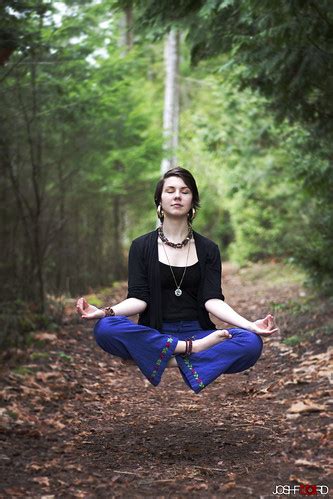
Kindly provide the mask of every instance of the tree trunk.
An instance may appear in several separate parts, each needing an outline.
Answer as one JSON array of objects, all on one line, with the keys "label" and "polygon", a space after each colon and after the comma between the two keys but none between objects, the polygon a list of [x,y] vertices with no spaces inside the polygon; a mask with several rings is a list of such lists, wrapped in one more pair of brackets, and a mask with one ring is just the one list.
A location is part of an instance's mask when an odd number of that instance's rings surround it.
[{"label": "tree trunk", "polygon": [[127,5],[123,11],[123,15],[120,20],[120,33],[119,46],[124,50],[123,55],[125,55],[132,49],[133,45],[133,9],[131,5]]},{"label": "tree trunk", "polygon": [[164,157],[161,164],[161,173],[163,174],[171,168],[175,167],[177,161],[176,152],[178,145],[179,121],[179,37],[179,32],[175,30],[171,30],[168,35],[165,44],[164,56],[166,73],[165,82],[164,115],[163,114]]},{"label": "tree trunk", "polygon": [[118,280],[123,279],[126,272],[124,266],[124,262],[122,248],[123,242],[122,238],[123,230],[123,209],[122,200],[120,195],[115,195],[113,199],[112,205],[113,219],[113,229],[112,234],[113,238],[112,253],[112,272],[114,279]]}]

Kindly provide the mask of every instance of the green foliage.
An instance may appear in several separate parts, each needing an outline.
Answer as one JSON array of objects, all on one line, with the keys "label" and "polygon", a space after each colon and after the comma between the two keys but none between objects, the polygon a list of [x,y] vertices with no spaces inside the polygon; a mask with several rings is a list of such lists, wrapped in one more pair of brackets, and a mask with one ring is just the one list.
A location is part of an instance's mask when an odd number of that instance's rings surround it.
[{"label": "green foliage", "polygon": [[[258,126],[253,151],[249,148],[250,155],[257,149],[256,165],[247,165],[251,173],[247,176],[237,168],[239,176],[235,176],[235,187],[239,193],[235,198],[236,205],[232,211],[246,214],[250,223],[242,215],[232,220],[235,231],[235,242],[230,252],[239,260],[262,258],[266,252],[280,254],[284,250],[308,271],[310,281],[323,293],[333,294],[333,258],[331,249],[333,241],[333,200],[332,195],[333,179],[332,142],[333,122],[331,118],[333,114],[333,4],[328,0],[317,2],[302,0],[284,3],[252,0],[208,0],[199,2],[152,1],[137,2],[141,10],[140,22],[153,31],[161,26],[167,28],[173,24],[187,28],[187,38],[191,51],[192,62],[196,64],[209,59],[211,65],[205,64],[209,69],[218,71],[225,80],[233,67],[235,93],[245,88],[251,88],[266,98],[265,108],[275,116],[280,125],[274,125],[276,131]],[[273,151],[272,158],[277,164],[276,172],[262,155],[267,149],[267,141],[280,137],[280,151]],[[211,133],[212,147],[223,150],[223,139],[226,134],[224,130]],[[274,185],[261,180],[253,186],[249,185],[249,176],[257,174],[264,169],[264,178],[274,179]],[[269,185],[275,189],[275,199],[267,200],[263,194]],[[248,114],[254,125],[258,117],[255,106]],[[219,66],[214,60],[220,53],[225,55]],[[243,130],[240,126],[236,131],[239,137],[244,138]],[[293,215],[299,212],[299,226]],[[252,126],[250,136],[253,141],[255,130]],[[282,242],[273,247],[271,240]],[[290,157],[280,158],[285,152]],[[250,197],[244,199],[250,188]],[[296,125],[291,131],[290,122]],[[235,109],[240,106],[234,101]],[[287,197],[282,196],[285,188]],[[237,123],[238,114],[234,114]],[[248,161],[248,154],[243,157]],[[222,89],[221,95],[226,96]]]},{"label": "green foliage", "polygon": [[69,355],[63,352],[57,352],[57,354],[61,360],[63,360],[65,362],[72,362],[72,356]]},{"label": "green foliage", "polygon": [[101,307],[103,304],[102,300],[94,293],[92,294],[85,295],[86,300],[93,305],[97,307]]},{"label": "green foliage", "polygon": [[[252,0],[162,1],[135,2],[134,47],[124,46],[120,19],[127,0],[81,1],[69,0],[61,4],[42,0],[38,2],[6,0],[0,7],[0,93],[3,120],[0,126],[0,206],[2,259],[0,270],[3,284],[0,298],[9,305],[1,316],[1,346],[8,341],[20,345],[27,341],[29,332],[41,327],[56,330],[63,314],[64,300],[53,297],[74,295],[126,278],[127,249],[133,238],[154,228],[156,220],[153,197],[162,154],[163,78],[163,36],[173,23],[182,29],[188,44],[181,49],[181,133],[179,163],[193,172],[198,181],[202,206],[194,223],[196,229],[219,243],[223,260],[230,258],[245,266],[250,261],[283,259],[302,265],[308,274],[309,286],[314,282],[324,295],[333,292],[333,244],[332,89],[332,7],[328,0],[316,4],[308,0],[277,4]],[[34,309],[15,301],[18,297],[36,304]],[[292,271],[286,278],[295,279]]]},{"label": "green foliage", "polygon": [[290,347],[296,346],[302,343],[302,339],[301,337],[297,335],[294,335],[282,340],[282,343],[287,344],[285,345],[292,346]]},{"label": "green foliage", "polygon": [[38,361],[40,359],[50,358],[48,357],[50,356],[49,352],[32,352],[30,356],[31,360],[34,361]]},{"label": "green foliage", "polygon": [[313,308],[313,297],[309,297],[305,299],[301,299],[297,301],[289,300],[282,303],[271,302],[270,307],[275,311],[284,311],[288,313],[288,315],[293,316],[304,315],[310,312]]},{"label": "green foliage", "polygon": [[196,223],[201,230],[222,244],[224,258],[228,256],[242,264],[250,260],[254,261],[265,258],[287,257],[293,254],[291,249],[295,241],[294,237],[299,231],[298,217],[300,205],[300,197],[294,184],[283,174],[290,162],[290,156],[281,142],[281,136],[288,136],[294,130],[290,127],[284,127],[275,125],[271,116],[267,115],[264,99],[248,90],[239,91],[234,84],[237,72],[229,70],[228,79],[217,76],[203,76],[205,70],[199,69],[191,87],[191,78],[186,83],[189,103],[182,116],[182,128],[183,132],[181,153],[182,163],[190,166],[198,178],[201,192],[203,209]]},{"label": "green foliage", "polygon": [[42,314],[38,312],[38,305],[34,303],[30,303],[19,300],[2,302],[2,310],[0,314],[0,348],[5,348],[13,346],[20,348],[31,344],[45,344],[35,339],[32,333],[38,330],[57,331],[59,330],[62,317],[59,316],[57,311],[53,308],[52,302],[50,302],[50,307],[47,307],[47,313]]},{"label": "green foliage", "polygon": [[[159,131],[162,113],[162,103],[157,107],[152,96],[161,92],[161,86],[153,83],[147,76],[151,58],[155,57],[156,48],[144,48],[139,44],[130,51],[119,44],[119,14],[109,12],[113,2],[73,2],[63,4],[61,11],[49,2],[26,5],[27,10],[22,17],[8,14],[8,22],[19,23],[23,34],[15,51],[0,72],[3,83],[0,93],[5,127],[0,125],[2,154],[0,164],[2,174],[0,188],[4,196],[1,213],[4,257],[0,270],[7,287],[2,288],[2,299],[20,297],[40,302],[47,293],[81,293],[90,286],[109,285],[112,280],[126,278],[126,258],[123,247],[135,231],[139,212],[144,212],[152,203],[145,193],[152,192],[161,158],[161,135]],[[142,226],[149,231],[152,223],[142,216]],[[35,34],[33,47],[29,42],[29,32]],[[15,14],[17,2],[8,2]]]},{"label": "green foliage", "polygon": [[320,328],[321,332],[326,335],[329,336],[333,335],[333,321],[329,321],[329,322]]},{"label": "green foliage", "polygon": [[32,369],[28,367],[23,365],[24,366],[18,366],[13,369],[14,374],[24,377],[33,374],[33,373]]}]

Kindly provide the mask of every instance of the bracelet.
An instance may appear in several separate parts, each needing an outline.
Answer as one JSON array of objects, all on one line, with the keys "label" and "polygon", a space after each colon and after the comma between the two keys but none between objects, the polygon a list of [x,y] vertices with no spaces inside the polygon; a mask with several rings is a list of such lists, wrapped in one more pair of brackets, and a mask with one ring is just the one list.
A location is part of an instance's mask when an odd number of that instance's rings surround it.
[{"label": "bracelet", "polygon": [[104,312],[105,313],[105,317],[115,316],[115,313],[111,306],[107,307],[106,307],[102,309]]},{"label": "bracelet", "polygon": [[185,340],[186,344],[185,349],[185,353],[181,355],[183,356],[181,357],[187,357],[191,355],[193,346],[193,342],[191,338],[189,338]]}]

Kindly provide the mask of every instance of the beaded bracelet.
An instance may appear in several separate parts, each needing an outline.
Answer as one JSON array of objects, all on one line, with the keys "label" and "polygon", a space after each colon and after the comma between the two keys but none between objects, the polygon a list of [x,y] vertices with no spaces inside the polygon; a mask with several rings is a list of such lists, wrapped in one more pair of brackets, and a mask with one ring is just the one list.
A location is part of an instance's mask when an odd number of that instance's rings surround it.
[{"label": "beaded bracelet", "polygon": [[193,342],[191,338],[188,339],[184,341],[186,342],[185,353],[181,355],[183,356],[181,357],[187,357],[191,355],[193,346]]},{"label": "beaded bracelet", "polygon": [[111,306],[107,307],[106,307],[102,309],[104,312],[105,313],[105,317],[115,316],[115,313]]}]

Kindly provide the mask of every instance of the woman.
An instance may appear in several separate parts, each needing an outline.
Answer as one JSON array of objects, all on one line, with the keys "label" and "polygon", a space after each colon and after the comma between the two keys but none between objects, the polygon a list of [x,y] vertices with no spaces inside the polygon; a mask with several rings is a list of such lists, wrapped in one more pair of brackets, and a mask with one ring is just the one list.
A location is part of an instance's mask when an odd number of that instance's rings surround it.
[{"label": "woman", "polygon": [[[263,319],[252,322],[244,318],[225,303],[221,288],[221,263],[219,250],[216,244],[205,237],[192,230],[191,223],[199,206],[199,196],[195,180],[189,171],[179,167],[168,171],[156,185],[155,202],[161,223],[159,228],[134,240],[129,251],[129,274],[127,299],[111,307],[99,309],[80,297],[77,303],[77,310],[83,319],[99,319],[94,328],[95,339],[101,348],[111,354],[136,363],[142,372],[154,386],[158,385],[166,367],[178,367],[186,384],[197,394],[220,375],[244,371],[255,364],[262,352],[263,342],[261,337],[278,331],[273,316],[269,315]],[[209,318],[209,312],[221,320],[237,327],[218,331]],[[127,317],[139,314],[138,324],[131,322]]]}]

